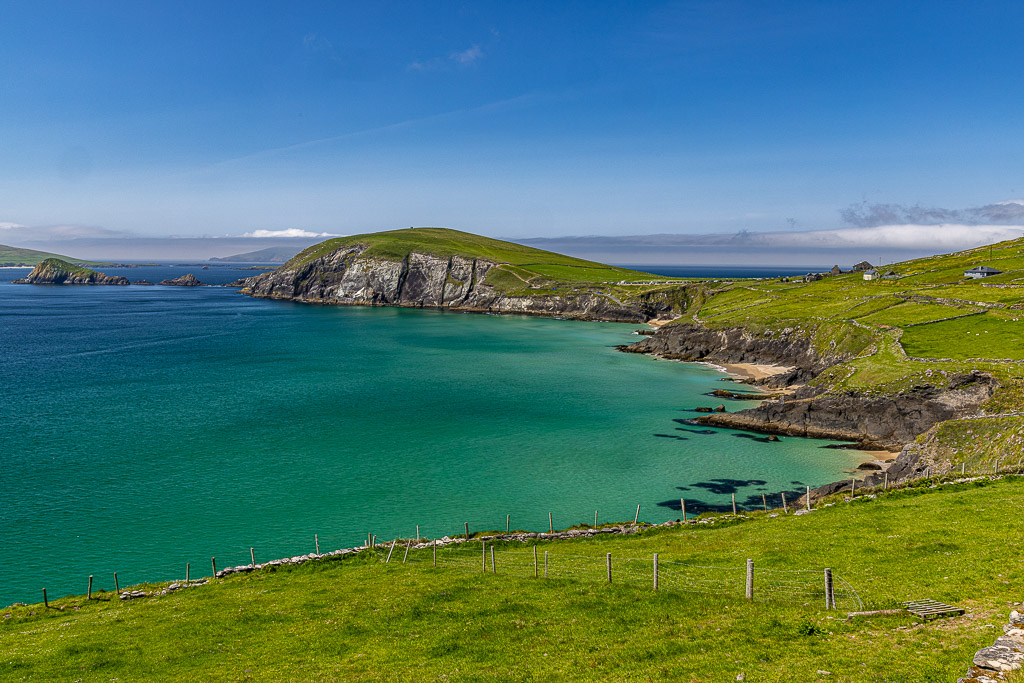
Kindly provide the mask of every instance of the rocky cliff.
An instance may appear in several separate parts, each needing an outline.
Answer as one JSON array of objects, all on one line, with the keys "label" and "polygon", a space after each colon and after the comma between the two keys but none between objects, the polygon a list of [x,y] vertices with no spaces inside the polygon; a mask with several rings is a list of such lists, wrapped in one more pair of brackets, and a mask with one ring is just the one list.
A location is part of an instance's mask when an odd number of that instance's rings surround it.
[{"label": "rocky cliff", "polygon": [[27,276],[13,281],[16,284],[105,285],[130,285],[128,278],[120,276],[109,276],[93,270],[76,266],[59,259],[52,258],[44,260],[37,264]]},{"label": "rocky cliff", "polygon": [[508,294],[487,281],[488,273],[500,264],[486,259],[457,256],[441,256],[412,252],[400,260],[365,255],[366,245],[355,244],[343,247],[307,262],[290,262],[275,271],[245,279],[242,292],[257,297],[295,300],[312,303],[429,308],[478,312],[511,313],[564,317],[577,319],[640,322],[671,314],[672,304],[656,296],[649,296],[626,302],[592,288],[582,288],[562,294]]}]

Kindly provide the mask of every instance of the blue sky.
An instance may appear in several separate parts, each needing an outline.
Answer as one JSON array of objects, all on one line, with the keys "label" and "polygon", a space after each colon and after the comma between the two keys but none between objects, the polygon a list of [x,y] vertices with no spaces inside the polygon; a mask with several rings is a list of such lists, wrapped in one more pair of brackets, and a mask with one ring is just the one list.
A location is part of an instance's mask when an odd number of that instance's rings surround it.
[{"label": "blue sky", "polygon": [[1023,4],[1007,2],[338,2],[0,2],[0,223],[46,235],[55,225],[83,236],[237,235],[286,229],[345,234],[414,225],[441,225],[503,237],[814,230],[844,227],[838,211],[859,202],[967,208],[1024,197]]}]

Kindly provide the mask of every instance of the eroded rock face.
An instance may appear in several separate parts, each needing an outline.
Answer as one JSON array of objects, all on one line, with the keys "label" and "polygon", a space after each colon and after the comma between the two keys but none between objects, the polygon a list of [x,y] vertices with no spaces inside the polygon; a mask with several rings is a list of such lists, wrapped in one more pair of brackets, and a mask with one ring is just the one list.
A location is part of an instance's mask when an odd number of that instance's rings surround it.
[{"label": "eroded rock face", "polygon": [[[920,386],[902,394],[892,396],[819,395],[820,388],[805,387],[783,400],[767,401],[757,407],[733,413],[704,417],[697,420],[705,424],[808,437],[858,441],[868,446],[877,448],[898,449],[940,422],[973,414],[998,386],[998,382],[988,374],[977,373],[954,377],[949,387]],[[892,476],[899,476],[897,468],[892,471]]]},{"label": "eroded rock face", "polygon": [[671,313],[671,304],[656,299],[627,304],[593,291],[574,292],[563,295],[509,296],[496,289],[485,281],[487,273],[498,264],[488,260],[458,256],[444,257],[413,252],[400,261],[364,255],[365,245],[350,245],[296,267],[285,266],[275,271],[245,279],[242,291],[255,297],[288,299],[313,303],[433,308],[479,312],[510,313],[566,317],[578,319],[641,322]]},{"label": "eroded rock face", "polygon": [[128,278],[121,276],[109,276],[103,273],[83,268],[78,268],[57,259],[46,259],[38,264],[25,278],[16,279],[12,283],[19,284],[97,285],[130,285]]},{"label": "eroded rock face", "polygon": [[200,282],[193,274],[190,273],[177,278],[162,280],[157,284],[164,286],[203,286],[204,283]]},{"label": "eroded rock face", "polygon": [[670,359],[689,361],[708,361],[726,363],[753,363],[778,365],[792,367],[791,371],[774,376],[766,385],[779,386],[804,382],[812,378],[826,368],[846,358],[839,355],[822,357],[814,350],[809,338],[795,330],[785,330],[769,335],[757,335],[740,327],[713,329],[692,322],[691,324],[675,324],[661,328],[653,335],[622,349],[627,352],[651,354]]}]

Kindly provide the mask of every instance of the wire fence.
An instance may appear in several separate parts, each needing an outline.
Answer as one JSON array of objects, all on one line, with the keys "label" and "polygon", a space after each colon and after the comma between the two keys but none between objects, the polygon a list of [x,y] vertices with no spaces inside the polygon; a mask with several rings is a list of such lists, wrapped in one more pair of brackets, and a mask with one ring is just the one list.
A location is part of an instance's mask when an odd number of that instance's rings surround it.
[{"label": "wire fence", "polygon": [[824,568],[820,570],[784,570],[755,567],[752,562],[740,567],[703,566],[663,559],[656,554],[647,558],[572,554],[536,548],[512,549],[482,541],[471,541],[456,545],[436,546],[425,544],[396,548],[385,561],[432,565],[440,569],[469,573],[526,578],[571,580],[591,583],[608,582],[682,593],[714,594],[765,602],[783,602],[825,606],[829,609],[862,610],[863,604],[855,589],[845,580]]}]

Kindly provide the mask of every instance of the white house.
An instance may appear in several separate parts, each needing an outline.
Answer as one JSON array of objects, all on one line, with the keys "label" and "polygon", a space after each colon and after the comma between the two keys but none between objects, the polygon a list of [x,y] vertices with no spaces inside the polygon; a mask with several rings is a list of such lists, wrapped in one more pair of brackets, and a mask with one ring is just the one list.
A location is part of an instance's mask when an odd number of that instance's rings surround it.
[{"label": "white house", "polygon": [[863,280],[868,281],[874,280],[878,278],[879,274],[877,270],[871,268],[863,272]]},{"label": "white house", "polygon": [[980,266],[969,270],[965,271],[964,276],[968,278],[975,279],[983,278],[1001,274],[1003,272],[987,266]]}]

